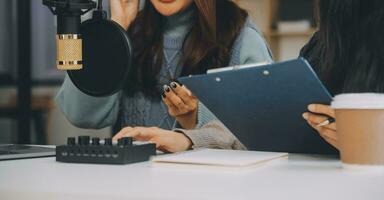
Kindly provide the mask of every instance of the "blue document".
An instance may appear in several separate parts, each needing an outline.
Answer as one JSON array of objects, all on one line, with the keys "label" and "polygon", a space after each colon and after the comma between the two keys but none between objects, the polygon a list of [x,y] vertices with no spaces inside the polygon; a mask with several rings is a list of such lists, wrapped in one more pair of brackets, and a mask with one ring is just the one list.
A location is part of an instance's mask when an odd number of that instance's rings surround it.
[{"label": "blue document", "polygon": [[251,66],[228,68],[231,70],[226,70],[213,73],[180,78],[179,81],[187,86],[199,99],[206,106],[224,123],[249,150],[320,154],[333,154],[337,153],[336,149],[324,141],[315,130],[312,129],[302,117],[302,114],[307,111],[307,105],[313,103],[330,104],[332,97],[318,78],[308,63],[303,59],[297,59],[292,61],[260,66]]}]

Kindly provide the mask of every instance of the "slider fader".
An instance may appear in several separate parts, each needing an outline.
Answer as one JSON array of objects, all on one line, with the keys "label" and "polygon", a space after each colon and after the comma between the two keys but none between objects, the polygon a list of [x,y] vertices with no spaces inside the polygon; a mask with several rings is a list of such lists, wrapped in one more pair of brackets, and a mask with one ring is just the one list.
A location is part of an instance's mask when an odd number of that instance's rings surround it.
[{"label": "slider fader", "polygon": [[85,163],[108,164],[126,164],[145,161],[149,160],[151,155],[156,155],[156,148],[155,144],[143,144],[137,145],[133,144],[133,139],[128,137],[119,139],[117,144],[113,144],[112,139],[107,137],[102,144],[99,138],[95,137],[91,139],[89,136],[79,136],[76,144],[76,138],[70,136],[67,141],[67,145],[56,146],[56,161],[62,162],[73,163]]}]

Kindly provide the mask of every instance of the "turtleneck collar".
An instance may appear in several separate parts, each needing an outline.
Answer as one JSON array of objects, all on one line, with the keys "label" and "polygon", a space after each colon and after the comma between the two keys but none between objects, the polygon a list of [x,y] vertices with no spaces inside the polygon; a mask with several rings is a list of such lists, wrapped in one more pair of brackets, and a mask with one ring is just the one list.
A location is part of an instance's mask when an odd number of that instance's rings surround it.
[{"label": "turtleneck collar", "polygon": [[164,37],[168,38],[172,38],[176,39],[177,38],[184,38],[185,36],[189,31],[193,22],[194,14],[195,10],[193,6],[191,5],[186,9],[178,13],[171,16],[165,17],[165,27]]}]

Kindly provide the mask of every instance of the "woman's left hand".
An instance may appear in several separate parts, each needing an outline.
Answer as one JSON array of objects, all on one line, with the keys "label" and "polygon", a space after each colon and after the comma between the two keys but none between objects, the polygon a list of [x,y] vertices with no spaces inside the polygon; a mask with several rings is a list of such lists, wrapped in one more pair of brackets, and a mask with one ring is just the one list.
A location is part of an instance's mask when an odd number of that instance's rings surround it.
[{"label": "woman's left hand", "polygon": [[164,86],[164,92],[162,96],[163,102],[167,105],[169,114],[177,120],[181,126],[185,129],[192,129],[196,127],[197,121],[198,99],[184,86],[176,82],[172,82],[169,86]]},{"label": "woman's left hand", "polygon": [[147,141],[156,144],[156,148],[164,152],[176,152],[185,151],[191,148],[193,142],[186,136],[184,134],[171,131],[162,129],[155,127],[125,127],[118,133],[113,137],[113,140],[117,140],[123,137],[131,137],[138,141]]},{"label": "woman's left hand", "polygon": [[318,131],[321,136],[322,137],[329,143],[336,148],[338,148],[338,139],[336,130],[337,130],[336,126],[336,122],[330,124],[322,127],[318,127],[319,124],[327,120],[327,116],[334,118],[335,118],[335,113],[333,109],[330,106],[318,104],[312,104],[307,107],[310,112],[303,113],[303,117],[314,129]]}]

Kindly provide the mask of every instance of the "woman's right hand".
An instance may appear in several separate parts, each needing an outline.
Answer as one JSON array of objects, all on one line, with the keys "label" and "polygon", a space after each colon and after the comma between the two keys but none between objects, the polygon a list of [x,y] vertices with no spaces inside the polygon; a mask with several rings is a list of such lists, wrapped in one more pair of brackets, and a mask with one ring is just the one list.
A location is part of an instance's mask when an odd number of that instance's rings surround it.
[{"label": "woman's right hand", "polygon": [[128,30],[128,29],[130,25],[135,19],[138,13],[139,9],[140,0],[110,0],[111,15],[111,19],[116,22],[126,30]]}]

